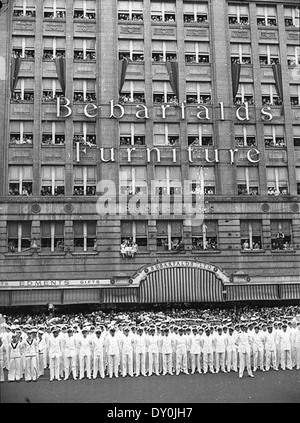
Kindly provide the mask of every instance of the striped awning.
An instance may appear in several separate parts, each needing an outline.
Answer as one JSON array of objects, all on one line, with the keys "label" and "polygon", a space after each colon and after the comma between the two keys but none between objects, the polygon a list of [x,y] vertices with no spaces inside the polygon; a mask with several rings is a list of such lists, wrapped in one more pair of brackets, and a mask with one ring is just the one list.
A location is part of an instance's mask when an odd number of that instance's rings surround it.
[{"label": "striped awning", "polygon": [[103,289],[103,303],[109,304],[120,303],[138,303],[139,301],[138,288],[110,288],[106,289]]},{"label": "striped awning", "polygon": [[8,291],[1,291],[0,296],[0,306],[5,307],[10,306],[10,297],[11,293]]},{"label": "striped awning", "polygon": [[300,283],[298,284],[291,284],[281,285],[279,286],[280,294],[280,299],[300,299]]},{"label": "striped awning", "polygon": [[277,285],[265,285],[242,285],[226,286],[227,294],[226,300],[229,301],[266,300],[279,300]]},{"label": "striped awning", "polygon": [[151,273],[147,276],[146,280],[141,283],[140,288],[140,303],[161,303],[184,302],[223,302],[223,285],[222,281],[218,279],[214,273],[205,270],[193,268],[178,267],[180,268],[170,268],[164,269]]},{"label": "striped awning", "polygon": [[57,304],[61,304],[61,290],[48,290],[42,289],[40,290],[28,290],[12,291],[12,306],[23,305],[45,305],[48,303]]},{"label": "striped awning", "polygon": [[70,290],[64,290],[64,294],[63,301],[64,304],[77,304],[100,303],[101,301],[101,289],[72,289]]}]

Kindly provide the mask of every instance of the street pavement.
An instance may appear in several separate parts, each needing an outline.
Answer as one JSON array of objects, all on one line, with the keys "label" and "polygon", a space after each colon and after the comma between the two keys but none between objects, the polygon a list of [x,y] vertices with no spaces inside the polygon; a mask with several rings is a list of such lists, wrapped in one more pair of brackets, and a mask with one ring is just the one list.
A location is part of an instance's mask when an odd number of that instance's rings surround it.
[{"label": "street pavement", "polygon": [[223,374],[189,375],[150,377],[101,379],[76,381],[71,380],[49,382],[49,371],[37,382],[0,383],[0,403],[100,403],[116,405],[123,403],[173,404],[218,403],[300,403],[300,371],[295,370],[291,371],[286,370],[277,372],[273,371],[263,373],[259,372],[255,373],[255,378],[250,378],[245,374],[243,379],[239,379],[237,373]]}]

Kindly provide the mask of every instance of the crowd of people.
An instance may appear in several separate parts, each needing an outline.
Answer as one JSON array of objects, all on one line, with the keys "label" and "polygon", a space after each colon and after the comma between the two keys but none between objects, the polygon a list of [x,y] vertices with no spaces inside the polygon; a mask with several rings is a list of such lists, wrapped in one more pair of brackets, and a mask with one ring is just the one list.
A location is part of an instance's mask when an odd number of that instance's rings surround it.
[{"label": "crowd of people", "polygon": [[45,374],[45,369],[50,368],[50,381],[57,380],[92,378],[139,376],[193,374],[228,372],[238,372],[241,379],[246,368],[249,376],[253,378],[256,371],[283,370],[300,369],[300,306],[268,307],[260,307],[252,308],[250,306],[231,309],[171,309],[160,312],[111,312],[97,311],[85,314],[81,313],[53,316],[53,313],[36,315],[0,316],[0,381],[18,382],[24,378],[26,382],[36,381]]}]

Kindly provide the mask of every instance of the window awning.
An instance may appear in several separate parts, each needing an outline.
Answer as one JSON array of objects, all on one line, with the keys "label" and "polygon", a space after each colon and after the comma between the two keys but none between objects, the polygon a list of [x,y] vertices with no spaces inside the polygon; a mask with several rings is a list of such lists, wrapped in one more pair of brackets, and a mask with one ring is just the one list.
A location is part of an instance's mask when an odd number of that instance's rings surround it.
[{"label": "window awning", "polygon": [[286,299],[290,300],[295,299],[300,299],[300,284],[287,284],[285,285],[280,285],[279,287],[280,295],[280,299],[284,300]]},{"label": "window awning", "polygon": [[139,301],[138,288],[109,288],[107,289],[103,289],[103,303],[109,304],[122,303],[138,303]]},{"label": "window awning", "polygon": [[261,285],[245,285],[227,286],[226,288],[227,292],[227,296],[226,300],[229,301],[266,300],[279,300],[277,285]]}]

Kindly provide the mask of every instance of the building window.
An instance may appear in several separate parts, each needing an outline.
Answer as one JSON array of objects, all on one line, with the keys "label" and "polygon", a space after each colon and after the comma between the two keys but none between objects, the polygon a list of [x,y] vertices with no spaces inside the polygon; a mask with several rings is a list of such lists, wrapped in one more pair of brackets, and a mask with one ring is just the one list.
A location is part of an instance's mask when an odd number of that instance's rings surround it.
[{"label": "building window", "polygon": [[257,145],[256,140],[256,129],[254,125],[235,125],[235,142],[237,147],[253,147]]},{"label": "building window", "polygon": [[240,44],[232,43],[230,44],[231,54],[231,62],[233,63],[246,64],[250,64],[252,63],[251,54],[251,45],[249,44]]},{"label": "building window", "polygon": [[96,147],[97,145],[96,127],[95,123],[91,122],[74,122],[74,136],[73,140],[75,144],[79,143],[79,145],[84,147],[87,146],[91,148]]},{"label": "building window", "polygon": [[127,59],[134,62],[139,62],[144,61],[144,41],[142,40],[129,40],[121,39],[118,41],[119,51],[119,60]]},{"label": "building window", "polygon": [[36,13],[35,6],[36,1],[34,0],[17,0],[14,2],[13,15],[15,17],[21,17],[32,18],[36,17]]},{"label": "building window", "polygon": [[271,234],[272,250],[288,250],[293,249],[292,225],[292,221],[280,220],[271,220]]},{"label": "building window", "polygon": [[248,84],[240,83],[239,86],[237,94],[234,100],[234,104],[237,105],[241,105],[247,102],[250,106],[254,104],[254,89],[253,84]]},{"label": "building window", "polygon": [[288,169],[285,167],[267,167],[267,175],[268,191],[268,195],[272,196],[287,195],[289,194],[289,192]]},{"label": "building window", "polygon": [[95,102],[96,100],[96,81],[91,79],[92,80],[76,80],[75,78],[74,83],[74,102]]},{"label": "building window", "polygon": [[284,126],[282,125],[264,125],[264,137],[265,147],[268,148],[285,148],[286,146],[284,132]]},{"label": "building window", "polygon": [[181,168],[178,166],[171,167],[161,166],[155,166],[155,193],[161,197],[166,195],[168,196],[181,195],[182,191],[181,176]]},{"label": "building window", "polygon": [[64,145],[65,143],[65,123],[63,122],[55,122],[46,121],[42,122],[42,145]]},{"label": "building window", "polygon": [[300,167],[296,167],[296,174],[297,190],[297,195],[300,195]]},{"label": "building window", "polygon": [[144,166],[135,166],[137,167],[129,166],[121,166],[119,175],[120,193],[122,195],[132,196],[133,195],[147,195],[147,168]]},{"label": "building window", "polygon": [[241,244],[242,250],[262,250],[263,248],[262,237],[262,225],[261,221],[241,221]]},{"label": "building window", "polygon": [[151,18],[152,22],[175,22],[176,18],[176,6],[175,1],[173,2],[163,2],[151,1]]},{"label": "building window", "polygon": [[161,81],[154,81],[153,84],[153,103],[170,103],[175,105],[179,105],[177,96],[173,93],[170,82],[166,81],[165,82]]},{"label": "building window", "polygon": [[119,99],[120,103],[125,104],[129,102],[130,103],[145,103],[145,82],[143,81],[125,81],[124,85],[122,89],[122,92]]},{"label": "building window", "polygon": [[188,124],[187,128],[188,134],[188,145],[193,147],[212,146],[213,146],[213,125],[209,124],[204,125],[200,124]]},{"label": "building window", "polygon": [[210,104],[211,102],[211,83],[209,82],[198,83],[196,82],[187,82],[186,87],[186,100],[187,104]]},{"label": "building window", "polygon": [[45,19],[65,19],[66,15],[65,0],[44,0],[44,13],[43,15]]},{"label": "building window", "polygon": [[86,252],[97,251],[97,222],[93,221],[85,222],[81,222],[75,221],[73,222],[74,244],[74,248],[75,252]]},{"label": "building window", "polygon": [[42,81],[43,95],[42,101],[45,102],[55,102],[58,97],[62,97],[63,93],[59,82],[58,79],[43,79]]},{"label": "building window", "polygon": [[32,166],[9,166],[9,196],[31,196],[33,187],[33,170]]},{"label": "building window", "polygon": [[185,42],[185,62],[188,63],[202,63],[206,64],[210,62],[210,47],[208,42]]},{"label": "building window", "polygon": [[9,222],[7,227],[8,231],[8,252],[12,253],[16,252],[20,253],[30,249],[31,245],[31,222]]},{"label": "building window", "polygon": [[96,4],[95,0],[74,0],[74,19],[90,19],[95,20],[96,18]]},{"label": "building window", "polygon": [[138,124],[140,123],[127,123],[123,122],[119,124],[120,140],[120,145],[123,146],[128,146],[132,145],[139,146],[144,146],[145,144],[145,140],[146,126],[144,123]]},{"label": "building window", "polygon": [[300,104],[300,85],[290,85],[290,101],[292,106],[299,106]]},{"label": "building window", "polygon": [[262,98],[262,102],[263,106],[272,105],[277,105],[277,106],[282,104],[282,100],[280,99],[279,98],[276,89],[275,84],[261,84]]},{"label": "building window", "polygon": [[257,24],[259,27],[264,26],[277,26],[277,18],[276,7],[274,6],[267,7],[265,6],[257,6]]},{"label": "building window", "polygon": [[228,15],[229,25],[244,25],[248,26],[249,24],[249,7],[246,5],[241,5],[229,4],[228,7]]},{"label": "building window", "polygon": [[74,166],[74,196],[96,196],[97,175],[96,174],[97,170],[95,166]]},{"label": "building window", "polygon": [[216,195],[216,183],[215,168],[212,166],[208,167],[196,166],[189,166],[189,176],[191,193],[193,198],[193,204],[195,201],[197,195]]},{"label": "building window", "polygon": [[87,39],[75,38],[74,41],[74,60],[84,61],[95,61],[96,59],[96,40],[95,38]]},{"label": "building window", "polygon": [[179,144],[179,137],[180,129],[179,124],[164,124],[158,123],[156,124],[155,124],[153,129],[154,145],[159,146],[178,146]]},{"label": "building window", "polygon": [[218,221],[206,221],[201,225],[192,227],[192,250],[197,251],[214,251],[218,250]]},{"label": "building window", "polygon": [[280,63],[279,62],[279,47],[278,45],[274,45],[260,44],[259,47],[259,56],[260,66],[276,64]]},{"label": "building window", "polygon": [[180,251],[184,250],[183,235],[183,221],[174,221],[170,222],[166,221],[157,221],[157,251]]},{"label": "building window", "polygon": [[20,57],[26,59],[34,59],[35,57],[35,37],[28,37],[30,36],[23,37],[13,36],[12,38],[13,52],[13,56],[16,57]]},{"label": "building window", "polygon": [[41,248],[43,252],[64,252],[64,222],[48,222],[50,221],[44,222],[44,220],[41,224]]},{"label": "building window", "polygon": [[60,57],[65,57],[66,51],[66,42],[64,37],[44,37],[43,42],[44,47],[43,52],[43,60],[53,60]]},{"label": "building window", "polygon": [[143,12],[144,8],[143,1],[141,0],[130,0],[122,1],[124,0],[119,0],[118,3],[118,20],[123,21],[131,21],[142,22],[143,20]]},{"label": "building window", "polygon": [[17,121],[11,121],[10,124],[10,144],[14,145],[31,146],[32,146],[33,142],[33,122],[31,121],[25,121],[21,122]]},{"label": "building window", "polygon": [[152,41],[152,61],[155,62],[159,62],[176,61],[177,59],[177,42],[175,41]]},{"label": "building window", "polygon": [[29,78],[23,79],[25,78],[19,78],[15,91],[12,95],[12,102],[21,102],[19,101],[33,102],[34,100],[34,78]]},{"label": "building window", "polygon": [[287,27],[291,27],[291,26],[300,28],[299,27],[300,25],[300,15],[299,6],[297,7],[285,7],[284,10],[284,14],[285,26]]},{"label": "building window", "polygon": [[135,255],[139,251],[147,251],[148,239],[148,223],[145,221],[138,221],[134,222],[122,221],[121,224],[121,253],[124,259],[127,256],[131,256]]},{"label": "building window", "polygon": [[296,126],[297,125],[293,126],[293,142],[295,147],[300,147],[300,125]]},{"label": "building window", "polygon": [[238,191],[238,195],[250,195],[255,196],[259,195],[259,171],[258,167],[237,167],[237,173]]},{"label": "building window", "polygon": [[203,24],[208,23],[208,4],[206,3],[185,2],[183,3],[184,11],[184,23],[194,23]]},{"label": "building window", "polygon": [[300,47],[292,45],[288,45],[287,48],[287,62],[288,66],[293,67],[299,65],[300,65]]},{"label": "building window", "polygon": [[65,194],[65,167],[61,166],[42,166],[42,181],[41,196],[57,196]]}]

